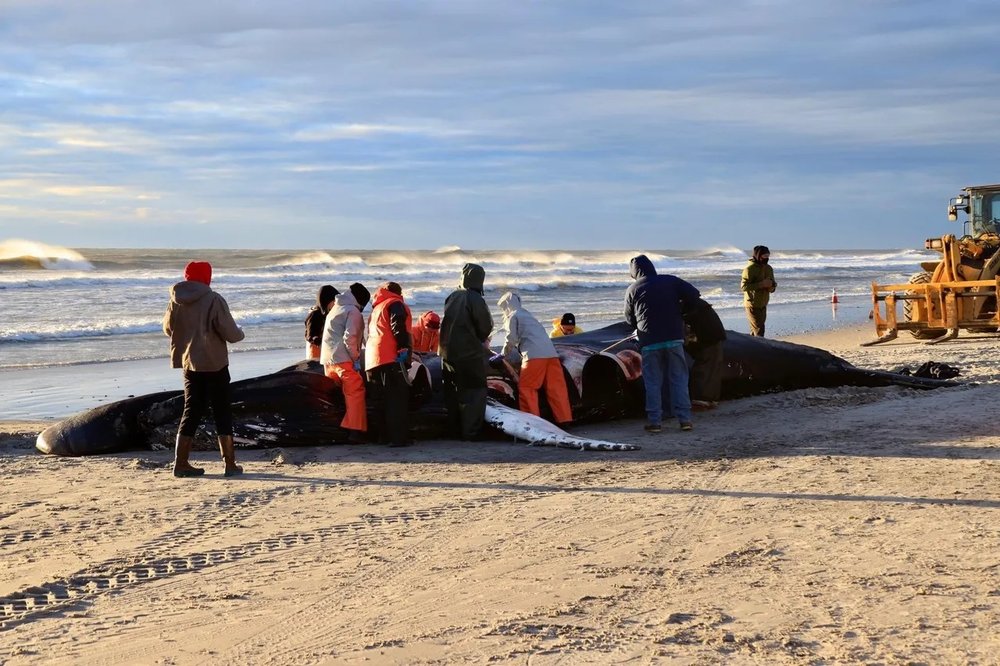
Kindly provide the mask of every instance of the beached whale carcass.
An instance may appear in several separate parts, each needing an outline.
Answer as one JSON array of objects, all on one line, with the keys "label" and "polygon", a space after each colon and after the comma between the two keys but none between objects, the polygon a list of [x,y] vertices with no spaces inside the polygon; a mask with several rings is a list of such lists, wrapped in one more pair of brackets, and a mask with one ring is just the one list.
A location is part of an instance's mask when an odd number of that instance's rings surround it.
[{"label": "beached whale carcass", "polygon": [[[303,362],[273,374],[232,383],[235,440],[242,447],[293,446],[345,442],[348,434],[339,425],[344,413],[343,399],[337,386],[323,375],[317,362]],[[729,332],[724,348],[725,366],[722,387],[723,399],[809,387],[901,385],[922,388],[950,386],[953,382],[860,369],[824,350]],[[630,328],[622,323],[554,340],[564,368],[575,421],[592,422],[642,414],[644,405],[640,353]],[[82,412],[45,429],[35,443],[41,452],[59,455],[90,455],[131,449],[171,447],[184,402],[180,390],[129,398]],[[489,370],[490,424],[513,437],[541,444],[600,450],[638,448],[634,446],[589,440],[529,423],[529,416],[516,411],[517,379],[501,369]],[[447,416],[442,392],[440,358],[426,353],[411,370],[411,434],[418,439],[446,438]],[[211,422],[203,427],[211,435]]]}]

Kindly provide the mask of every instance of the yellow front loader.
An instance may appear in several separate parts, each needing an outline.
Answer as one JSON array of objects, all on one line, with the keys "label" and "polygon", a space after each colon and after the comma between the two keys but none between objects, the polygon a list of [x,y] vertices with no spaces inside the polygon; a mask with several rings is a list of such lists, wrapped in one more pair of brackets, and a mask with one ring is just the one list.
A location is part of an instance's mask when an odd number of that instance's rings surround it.
[{"label": "yellow front loader", "polygon": [[996,332],[1000,323],[997,305],[1000,294],[1000,222],[995,215],[1000,217],[1000,184],[970,187],[949,202],[949,219],[955,221],[960,210],[968,214],[964,235],[958,239],[952,234],[925,240],[925,248],[941,252],[941,260],[921,263],[923,271],[912,276],[907,284],[872,284],[873,317],[878,338],[864,345],[872,345],[895,339],[899,330],[908,330],[915,338],[927,340],[932,344],[955,338],[962,329],[974,332]]}]

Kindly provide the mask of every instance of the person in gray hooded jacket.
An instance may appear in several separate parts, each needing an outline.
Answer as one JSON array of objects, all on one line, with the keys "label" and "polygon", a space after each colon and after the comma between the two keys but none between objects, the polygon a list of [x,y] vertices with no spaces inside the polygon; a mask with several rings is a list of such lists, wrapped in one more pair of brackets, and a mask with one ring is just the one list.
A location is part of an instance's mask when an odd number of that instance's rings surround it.
[{"label": "person in gray hooded jacket", "polygon": [[362,312],[370,299],[370,293],[361,283],[353,283],[346,293],[339,293],[334,296],[334,303],[326,317],[319,360],[324,367],[325,374],[340,386],[345,400],[345,415],[340,425],[350,432],[348,439],[352,442],[364,441],[364,434],[368,428],[364,379],[359,373],[365,324]]},{"label": "person in gray hooded jacket", "polygon": [[506,292],[497,303],[503,313],[506,335],[502,353],[512,363],[517,360],[514,355],[519,354],[521,368],[518,378],[518,401],[520,410],[540,416],[538,392],[543,388],[555,422],[563,426],[573,420],[562,365],[555,347],[541,323],[527,310],[522,307],[520,298],[516,293]]},{"label": "person in gray hooded jacket", "polygon": [[463,440],[476,440],[485,421],[487,361],[489,356],[488,346],[493,328],[493,318],[483,296],[485,272],[478,264],[468,263],[462,268],[462,285],[446,299],[440,330],[439,351],[442,362],[442,377],[446,404],[452,433]]}]

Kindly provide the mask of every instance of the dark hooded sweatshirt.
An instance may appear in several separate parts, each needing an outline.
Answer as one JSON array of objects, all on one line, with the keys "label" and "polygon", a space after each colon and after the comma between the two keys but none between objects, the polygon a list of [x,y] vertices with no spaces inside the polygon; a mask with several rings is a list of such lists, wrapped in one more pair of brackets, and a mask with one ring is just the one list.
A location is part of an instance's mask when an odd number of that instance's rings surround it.
[{"label": "dark hooded sweatshirt", "polygon": [[723,323],[711,304],[704,300],[699,298],[684,311],[683,318],[690,328],[695,340],[685,346],[690,352],[695,353],[705,348],[726,340],[726,333]]},{"label": "dark hooded sweatshirt", "polygon": [[324,329],[325,319],[328,313],[328,305],[332,306],[335,297],[339,294],[338,290],[330,285],[324,285],[319,290],[317,296],[317,303],[310,310],[305,321],[305,338],[308,343],[318,346],[322,344]]},{"label": "dark hooded sweatshirt", "polygon": [[673,275],[658,275],[651,261],[644,254],[631,259],[630,275],[635,280],[625,293],[624,313],[626,322],[637,330],[640,347],[676,340],[684,340],[684,324],[681,313],[684,306],[690,307],[701,293],[691,284]]},{"label": "dark hooded sweatshirt", "polygon": [[493,329],[493,318],[483,296],[485,270],[479,265],[468,263],[462,268],[462,286],[447,297],[441,325],[439,343],[439,352],[442,360],[453,365],[468,362],[482,363],[484,355],[484,343],[489,339]]}]

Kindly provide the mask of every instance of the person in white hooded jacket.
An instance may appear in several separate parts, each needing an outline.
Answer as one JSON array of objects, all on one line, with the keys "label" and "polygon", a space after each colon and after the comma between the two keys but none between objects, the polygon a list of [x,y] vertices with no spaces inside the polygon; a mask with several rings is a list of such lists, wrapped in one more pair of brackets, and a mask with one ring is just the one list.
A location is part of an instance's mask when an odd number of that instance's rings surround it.
[{"label": "person in white hooded jacket", "polygon": [[562,425],[570,423],[573,419],[563,369],[555,347],[541,323],[528,311],[522,307],[520,298],[516,293],[506,292],[497,303],[503,313],[506,336],[502,353],[508,360],[516,360],[514,352],[520,353],[521,369],[518,380],[519,409],[540,416],[538,392],[543,388],[555,423]]},{"label": "person in white hooded jacket", "polygon": [[349,441],[359,442],[364,440],[364,434],[367,430],[367,412],[364,380],[359,371],[364,330],[364,320],[362,311],[369,301],[370,295],[367,289],[359,283],[353,283],[346,293],[338,293],[334,298],[334,304],[327,314],[323,332],[320,358],[325,374],[339,384],[343,393],[346,407],[341,426],[350,431]]}]

